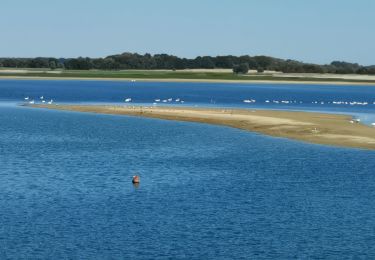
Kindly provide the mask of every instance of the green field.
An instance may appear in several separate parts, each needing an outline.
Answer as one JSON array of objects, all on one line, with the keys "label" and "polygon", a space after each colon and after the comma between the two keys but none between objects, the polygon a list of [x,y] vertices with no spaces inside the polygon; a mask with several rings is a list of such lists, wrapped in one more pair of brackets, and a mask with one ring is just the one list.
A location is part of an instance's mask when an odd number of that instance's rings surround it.
[{"label": "green field", "polygon": [[253,80],[276,81],[289,81],[300,82],[304,81],[317,82],[339,82],[362,83],[371,83],[375,84],[375,80],[344,79],[336,78],[300,77],[282,77],[270,74],[258,74],[236,75],[230,72],[215,72],[169,71],[136,70],[120,71],[104,71],[92,70],[88,71],[76,70],[50,71],[39,69],[28,70],[26,71],[10,72],[4,69],[0,69],[0,78],[3,76],[32,77],[61,78],[89,78],[122,79],[168,79],[172,80],[174,79],[197,80],[222,80],[249,81]]}]

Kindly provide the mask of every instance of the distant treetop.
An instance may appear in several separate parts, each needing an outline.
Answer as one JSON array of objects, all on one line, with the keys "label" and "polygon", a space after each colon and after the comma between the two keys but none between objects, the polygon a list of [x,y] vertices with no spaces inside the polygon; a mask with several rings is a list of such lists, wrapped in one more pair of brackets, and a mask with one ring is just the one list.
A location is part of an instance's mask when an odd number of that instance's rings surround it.
[{"label": "distant treetop", "polygon": [[234,56],[230,55],[213,57],[209,56],[199,56],[193,59],[181,58],[173,55],[163,54],[158,54],[152,55],[147,53],[143,55],[142,54],[125,52],[117,55],[113,55],[103,58],[90,58],[86,57],[70,58],[50,58],[46,57],[28,58],[0,58],[0,67],[25,68],[45,68],[56,69],[79,70],[88,70],[92,69],[109,70],[144,69],[144,70],[159,69],[181,70],[182,69],[203,69],[222,68],[233,69],[233,73],[247,73],[248,69],[260,71],[269,70],[278,71],[286,73],[328,73],[351,74],[375,74],[375,66],[363,66],[356,63],[352,63],[341,61],[334,61],[329,64],[323,65],[307,63],[288,59],[287,60],[266,56],[250,56],[246,55],[240,56]]}]

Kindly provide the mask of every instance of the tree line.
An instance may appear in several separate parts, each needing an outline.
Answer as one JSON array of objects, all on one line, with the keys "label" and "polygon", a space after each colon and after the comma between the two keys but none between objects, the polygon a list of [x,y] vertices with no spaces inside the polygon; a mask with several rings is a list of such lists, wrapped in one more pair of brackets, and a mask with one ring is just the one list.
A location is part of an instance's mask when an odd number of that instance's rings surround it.
[{"label": "tree line", "polygon": [[142,70],[163,69],[171,70],[192,69],[205,69],[222,68],[233,69],[233,73],[247,73],[248,69],[260,71],[270,70],[288,73],[327,73],[350,74],[375,74],[375,65],[371,66],[363,66],[356,63],[352,63],[340,61],[335,61],[329,64],[321,65],[308,63],[287,59],[282,59],[266,56],[250,56],[246,55],[240,56],[234,56],[230,55],[213,57],[209,56],[201,56],[191,59],[178,57],[173,55],[163,54],[158,54],[152,55],[147,53],[143,55],[136,53],[125,53],[108,56],[104,58],[90,58],[86,57],[70,58],[48,58],[44,57],[30,58],[0,58],[0,67],[17,68],[47,68],[51,69],[84,70],[96,69],[101,70],[117,70],[138,69]]}]

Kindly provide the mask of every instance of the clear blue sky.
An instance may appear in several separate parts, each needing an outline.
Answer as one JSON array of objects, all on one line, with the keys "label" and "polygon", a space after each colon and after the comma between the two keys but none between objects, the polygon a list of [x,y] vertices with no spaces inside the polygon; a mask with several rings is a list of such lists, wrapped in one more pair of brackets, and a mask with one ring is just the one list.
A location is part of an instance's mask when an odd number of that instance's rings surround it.
[{"label": "clear blue sky", "polygon": [[33,57],[37,56],[74,57],[81,56],[100,57],[123,52],[154,53],[166,53],[186,57],[194,57],[200,55],[218,55],[231,54],[268,55],[283,58],[290,58],[308,62],[327,63],[333,60],[343,60],[367,65],[375,63],[375,0],[131,0],[66,0],[62,1],[46,0],[1,0],[0,9],[0,57]]}]

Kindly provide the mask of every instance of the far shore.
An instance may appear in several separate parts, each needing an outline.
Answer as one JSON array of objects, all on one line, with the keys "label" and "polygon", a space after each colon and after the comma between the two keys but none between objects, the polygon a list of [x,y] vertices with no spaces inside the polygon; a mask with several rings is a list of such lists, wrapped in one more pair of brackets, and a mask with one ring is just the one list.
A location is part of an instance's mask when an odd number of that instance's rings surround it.
[{"label": "far shore", "polygon": [[353,122],[351,117],[346,115],[326,114],[321,113],[268,110],[257,110],[206,108],[184,107],[130,106],[94,105],[55,105],[30,105],[34,108],[38,108],[95,113],[133,116],[171,120],[203,123],[227,126],[277,137],[282,137],[307,142],[309,143],[375,150],[375,128],[361,124]]},{"label": "far shore", "polygon": [[102,77],[64,77],[54,76],[59,74],[57,74],[50,76],[21,76],[13,75],[15,76],[1,75],[0,73],[0,80],[12,79],[15,80],[54,80],[58,81],[65,80],[93,81],[114,81],[127,82],[131,81],[148,82],[176,82],[199,83],[224,83],[247,84],[289,84],[298,85],[302,84],[313,85],[334,85],[371,86],[375,86],[375,82],[349,81],[338,81],[332,80],[328,81],[323,78],[320,81],[320,78],[316,78],[313,80],[305,80],[302,78],[297,77],[293,80],[285,79],[277,79],[271,80],[267,79],[263,80],[259,79],[240,79],[236,80],[226,79],[195,79],[173,78],[136,78],[138,77],[130,78]]}]

